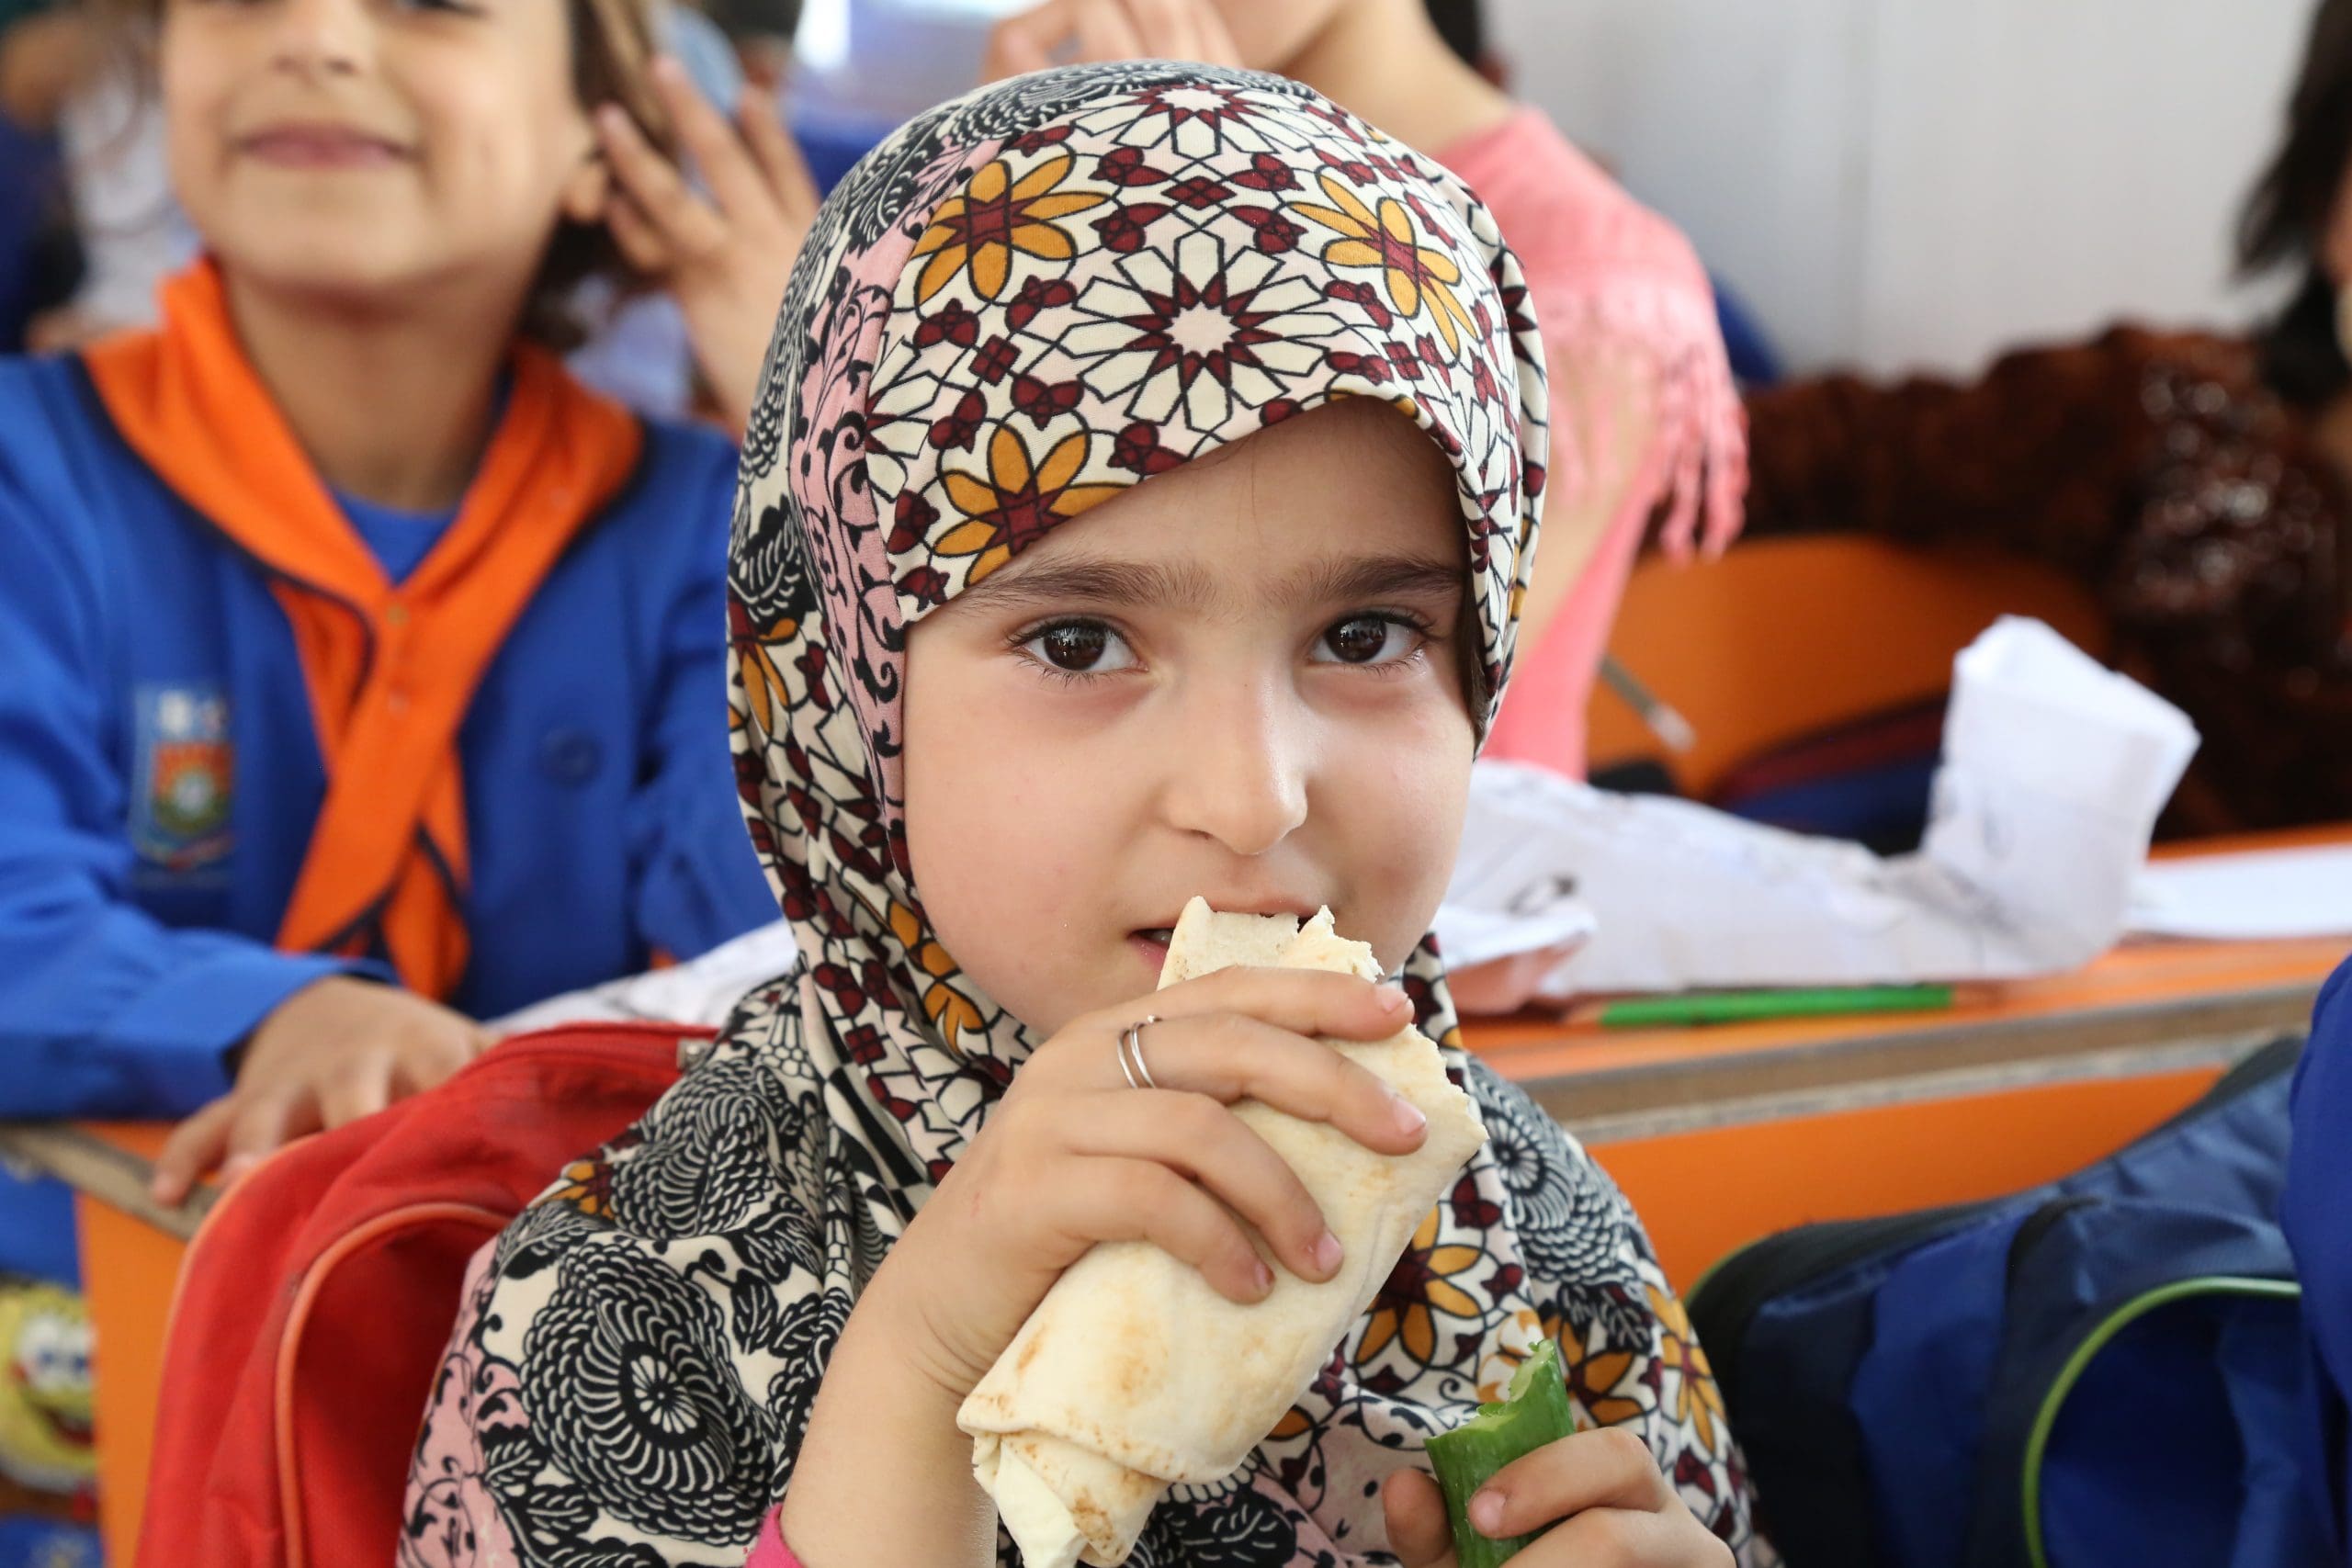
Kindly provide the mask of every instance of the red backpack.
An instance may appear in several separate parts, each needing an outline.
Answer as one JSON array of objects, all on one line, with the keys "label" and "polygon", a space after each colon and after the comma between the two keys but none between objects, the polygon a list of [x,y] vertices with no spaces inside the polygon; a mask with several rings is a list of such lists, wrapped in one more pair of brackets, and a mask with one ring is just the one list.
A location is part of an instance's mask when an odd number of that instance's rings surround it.
[{"label": "red backpack", "polygon": [[184,1263],[168,1329],[164,1389],[137,1560],[139,1568],[289,1568],[394,1562],[410,1456],[457,1312],[464,1270],[472,1255],[577,1157],[625,1129],[677,1077],[679,1043],[704,1032],[675,1025],[615,1024],[566,1027],[504,1042],[432,1092],[282,1151],[250,1174],[209,1214]]}]

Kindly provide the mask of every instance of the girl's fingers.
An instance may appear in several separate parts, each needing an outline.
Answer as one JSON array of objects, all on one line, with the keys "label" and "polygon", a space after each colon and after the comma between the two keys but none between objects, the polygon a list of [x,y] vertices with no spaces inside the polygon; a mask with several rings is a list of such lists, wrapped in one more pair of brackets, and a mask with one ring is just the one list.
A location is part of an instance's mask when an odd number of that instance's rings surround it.
[{"label": "girl's fingers", "polygon": [[1124,0],[1124,18],[1137,41],[1137,54],[1143,57],[1176,60],[1191,60],[1199,35],[1190,0]]},{"label": "girl's fingers", "polygon": [[1300,969],[1230,967],[1151,993],[1135,1007],[1167,1018],[1224,1012],[1240,1013],[1296,1033],[1367,1042],[1389,1039],[1412,1022],[1412,1004],[1400,988],[1342,973]]},{"label": "girl's fingers", "polygon": [[1720,559],[1740,536],[1745,519],[1738,506],[1714,507],[1708,512],[1702,543],[1702,553],[1707,560]]},{"label": "girl's fingers", "polygon": [[321,1122],[323,1128],[332,1129],[380,1111],[390,1103],[395,1064],[389,1055],[370,1055],[348,1065],[338,1077],[325,1088],[320,1097]]},{"label": "girl's fingers", "polygon": [[1046,68],[1055,63],[1056,51],[1074,34],[1076,9],[1095,0],[1047,0],[1043,4],[1001,21],[991,32],[983,67],[985,80],[995,81]]},{"label": "girl's fingers", "polygon": [[233,1092],[215,1100],[183,1121],[170,1135],[155,1161],[149,1191],[159,1203],[175,1206],[184,1201],[198,1178],[218,1165],[227,1140],[228,1130],[238,1112],[239,1103]]},{"label": "girl's fingers", "polygon": [[1598,1508],[1576,1515],[1542,1537],[1513,1561],[1531,1568],[1731,1568],[1735,1559],[1727,1547],[1698,1523],[1678,1501],[1670,1511]]},{"label": "girl's fingers", "polygon": [[1096,63],[1135,60],[1146,56],[1143,42],[1119,0],[1091,0],[1078,10],[1076,20],[1076,62]]},{"label": "girl's fingers", "polygon": [[1203,0],[1048,0],[1001,24],[992,33],[984,73],[989,81],[1046,68],[1061,62],[1096,62],[1156,57],[1229,65],[1238,63],[1238,51],[1221,19]]},{"label": "girl's fingers", "polygon": [[306,1090],[283,1089],[245,1097],[230,1128],[221,1169],[223,1179],[234,1179],[294,1137],[316,1130],[320,1126],[318,1103]]},{"label": "girl's fingers", "polygon": [[1195,10],[1196,26],[1200,35],[1197,58],[1205,62],[1238,69],[1243,65],[1239,50],[1222,17],[1213,5],[1200,4]]},{"label": "girl's fingers", "polygon": [[675,128],[680,144],[723,213],[739,215],[755,212],[775,204],[776,198],[764,172],[730,120],[704,97],[683,65],[673,58],[663,56],[655,61],[650,72]]},{"label": "girl's fingers", "polygon": [[1317,1202],[1287,1163],[1224,1105],[1201,1094],[1135,1092],[1123,1089],[1090,1099],[1069,1146],[1081,1156],[1151,1159],[1212,1191],[1265,1237],[1282,1264],[1298,1277],[1317,1283],[1331,1278],[1343,1259],[1339,1242],[1329,1233]]},{"label": "girl's fingers", "polygon": [[1382,1502],[1389,1550],[1405,1568],[1453,1568],[1452,1541],[1442,1495],[1433,1478],[1414,1469],[1393,1472],[1382,1488]]},{"label": "girl's fingers", "polygon": [[1499,1471],[1470,1502],[1470,1523],[1491,1540],[1540,1531],[1556,1521],[1593,1510],[1655,1512],[1674,1498],[1645,1443],[1631,1427],[1614,1427],[1581,1432],[1540,1449]]},{"label": "girl's fingers", "polygon": [[427,1092],[448,1079],[496,1043],[496,1037],[486,1030],[474,1025],[461,1030],[454,1029],[426,1041],[408,1044],[395,1058],[391,1080],[393,1099]]},{"label": "girl's fingers", "polygon": [[657,277],[668,272],[675,260],[666,242],[634,199],[624,191],[616,188],[607,200],[605,211],[606,224],[629,267],[647,277]]},{"label": "girl's fingers", "polygon": [[649,143],[631,119],[616,106],[607,105],[597,112],[597,124],[616,184],[616,192],[633,200],[677,260],[694,259],[712,254],[725,243],[728,226],[711,206],[690,188],[675,166]]},{"label": "girl's fingers", "polygon": [[1150,57],[1218,64],[1235,64],[1235,51],[1217,15],[1204,0],[1125,0],[1131,25],[1140,39],[1140,53]]},{"label": "girl's fingers", "polygon": [[[1370,1150],[1396,1155],[1419,1147],[1426,1135],[1426,1119],[1383,1079],[1318,1041],[1245,1013],[1222,1013],[1166,1020],[1145,1027],[1137,1039],[1152,1082],[1162,1089],[1200,1095],[1227,1105],[1251,1099],[1302,1120],[1328,1123]],[[1096,1054],[1099,1087],[1129,1092],[1114,1040],[1112,1049]]]},{"label": "girl's fingers", "polygon": [[805,230],[812,221],[821,199],[800,148],[785,126],[774,95],[747,88],[739,105],[737,116],[741,135],[787,219],[797,230]]},{"label": "girl's fingers", "polygon": [[1147,1241],[1198,1270],[1212,1287],[1235,1303],[1247,1305],[1261,1300],[1272,1287],[1272,1275],[1231,1214],[1204,1190],[1153,1160],[1113,1159],[1088,1161],[1085,1180],[1062,1183],[1045,1198],[1046,1220],[1074,1243]]}]

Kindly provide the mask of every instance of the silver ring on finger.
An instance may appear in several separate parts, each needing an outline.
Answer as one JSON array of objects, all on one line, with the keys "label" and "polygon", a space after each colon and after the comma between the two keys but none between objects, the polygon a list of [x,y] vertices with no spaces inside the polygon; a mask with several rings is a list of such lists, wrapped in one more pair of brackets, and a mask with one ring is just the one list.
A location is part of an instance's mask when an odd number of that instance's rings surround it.
[{"label": "silver ring on finger", "polygon": [[1128,1027],[1119,1036],[1118,1057],[1122,1073],[1130,1088],[1157,1089],[1158,1086],[1152,1077],[1144,1056],[1142,1039],[1144,1030],[1161,1021],[1155,1014],[1148,1016]]}]

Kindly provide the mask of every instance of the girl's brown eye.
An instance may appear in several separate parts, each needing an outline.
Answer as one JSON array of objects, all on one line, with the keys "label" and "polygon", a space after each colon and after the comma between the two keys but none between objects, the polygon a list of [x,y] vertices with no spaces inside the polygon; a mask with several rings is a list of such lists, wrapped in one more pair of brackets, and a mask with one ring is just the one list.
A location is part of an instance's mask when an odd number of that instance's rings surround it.
[{"label": "girl's brown eye", "polygon": [[1032,631],[1022,638],[1017,647],[1031,659],[1057,672],[1072,675],[1106,674],[1134,667],[1137,661],[1123,635],[1102,622],[1080,620],[1056,623]]},{"label": "girl's brown eye", "polygon": [[1110,635],[1106,627],[1086,625],[1067,625],[1048,629],[1040,638],[1042,650],[1047,661],[1061,669],[1076,671],[1090,670],[1100,661],[1108,645]]},{"label": "girl's brown eye", "polygon": [[1361,665],[1396,659],[1409,651],[1413,629],[1402,622],[1385,615],[1365,615],[1350,617],[1328,629],[1320,641],[1335,661]]}]

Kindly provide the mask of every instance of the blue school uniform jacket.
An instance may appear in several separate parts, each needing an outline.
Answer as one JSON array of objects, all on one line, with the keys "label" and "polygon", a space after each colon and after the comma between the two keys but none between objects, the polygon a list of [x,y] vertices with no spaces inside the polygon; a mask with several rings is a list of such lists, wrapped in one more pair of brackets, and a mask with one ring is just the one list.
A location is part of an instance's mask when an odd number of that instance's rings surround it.
[{"label": "blue school uniform jacket", "polygon": [[[303,674],[288,623],[259,566],[162,483],[119,436],[79,361],[0,361],[0,1117],[182,1115],[230,1087],[226,1054],[295,988],[356,963],[272,949],[326,785]],[[741,821],[728,752],[724,675],[724,575],[734,455],[715,434],[659,425],[649,428],[637,472],[550,571],[481,680],[458,735],[472,864],[465,905],[471,960],[450,1004],[480,1019],[645,967],[658,952],[688,958],[775,915]]]}]

